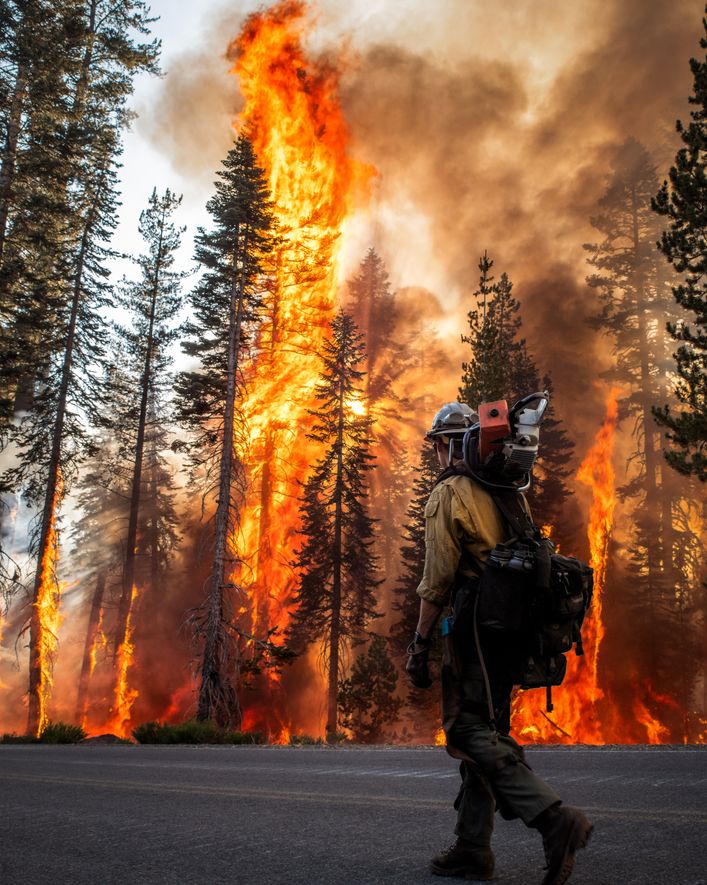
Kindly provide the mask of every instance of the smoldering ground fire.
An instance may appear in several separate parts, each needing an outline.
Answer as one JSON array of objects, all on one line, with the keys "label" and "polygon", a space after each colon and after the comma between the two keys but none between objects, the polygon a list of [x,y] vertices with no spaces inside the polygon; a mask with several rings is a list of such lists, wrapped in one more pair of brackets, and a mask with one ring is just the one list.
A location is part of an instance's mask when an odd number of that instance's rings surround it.
[{"label": "smoldering ground fire", "polygon": [[[576,58],[555,60],[555,78],[537,97],[530,90],[543,79],[529,62],[514,64],[505,58],[457,57],[445,65],[433,51],[417,52],[404,34],[399,44],[366,39],[356,53],[314,52],[307,47],[316,24],[304,2],[281,2],[249,18],[229,45],[208,46],[231,72],[233,127],[248,134],[268,178],[281,238],[267,315],[244,373],[246,394],[240,406],[245,434],[236,442],[249,484],[238,527],[228,541],[241,564],[233,578],[244,632],[255,638],[272,627],[287,629],[297,577],[291,563],[298,541],[300,489],[319,451],[308,438],[321,346],[338,303],[347,303],[346,279],[372,238],[399,284],[433,288],[431,314],[442,303],[436,331],[419,324],[418,291],[408,298],[399,290],[395,334],[402,341],[414,330],[424,359],[406,372],[378,409],[382,421],[390,410],[401,415],[394,444],[416,457],[422,430],[439,397],[455,398],[462,352],[458,339],[475,282],[477,256],[487,247],[516,282],[528,340],[541,365],[554,375],[557,407],[576,442],[576,500],[569,505],[582,515],[574,553],[590,555],[599,583],[585,658],[574,661],[550,722],[542,710],[542,693],[520,695],[515,702],[517,732],[527,741],[655,743],[684,738],[674,723],[674,700],[652,688],[636,671],[617,680],[610,668],[620,652],[611,639],[613,612],[602,611],[601,598],[621,597],[628,536],[621,526],[623,505],[611,464],[626,460],[628,431],[617,428],[617,403],[598,374],[611,366],[610,345],[584,321],[597,310],[583,282],[587,273],[582,250],[613,157],[628,133],[645,138],[662,159],[669,130],[690,87],[684,61],[692,51],[700,10],[693,4],[641,11],[647,22],[638,45],[628,38],[628,11],[612,3],[603,26],[597,24]],[[201,526],[193,509],[182,528],[185,538],[155,632],[140,624],[154,603],[134,592],[130,634],[120,650],[117,681],[94,679],[92,693],[104,713],[87,718],[89,729],[127,735],[136,723],[148,719],[183,719],[195,711],[189,639],[181,627],[188,609],[199,604],[205,566],[196,564]],[[322,734],[325,699],[319,647],[314,646],[291,666],[259,676],[241,699],[244,728],[262,729],[283,742],[292,733]],[[78,650],[88,611],[88,605],[60,625],[55,692],[47,701],[50,717],[71,719],[80,664]],[[185,152],[181,129],[190,122],[180,115],[154,139],[187,168],[217,154],[233,133],[205,132],[209,145]],[[638,60],[655,58],[661,41],[670,41],[671,68],[649,97],[626,84],[625,71],[637,65],[644,80],[654,82]],[[614,93],[592,89],[607,63],[616,72]],[[448,33],[462,4],[444,4],[441,32]],[[380,590],[379,609],[390,618],[392,574]],[[185,102],[191,84],[181,76],[178,95],[166,84],[167,100]],[[57,564],[58,576],[72,580],[70,557],[64,554]],[[389,465],[389,446],[376,451],[383,472]],[[402,393],[418,402],[418,411],[401,408]],[[14,728],[23,715],[17,708],[2,725]],[[109,602],[101,610],[102,628],[113,615]],[[209,99],[222,110],[231,99],[212,95]],[[655,119],[666,121],[651,145]],[[20,683],[8,694],[19,704]],[[395,520],[404,523],[404,505],[399,505]],[[325,25],[334,14],[325,4]]]}]

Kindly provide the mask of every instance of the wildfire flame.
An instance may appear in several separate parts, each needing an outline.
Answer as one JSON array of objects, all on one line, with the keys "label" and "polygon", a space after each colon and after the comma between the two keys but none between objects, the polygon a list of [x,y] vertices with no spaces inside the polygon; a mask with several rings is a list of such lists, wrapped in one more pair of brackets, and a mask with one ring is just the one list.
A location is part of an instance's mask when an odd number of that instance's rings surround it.
[{"label": "wildfire flame", "polygon": [[593,496],[589,514],[588,529],[590,564],[594,570],[594,593],[591,610],[582,628],[584,657],[568,656],[567,676],[561,688],[557,690],[552,718],[545,714],[545,694],[537,691],[518,693],[513,704],[514,729],[527,742],[604,743],[602,720],[596,704],[604,696],[598,678],[598,663],[600,650],[605,631],[602,619],[602,601],[605,584],[609,542],[612,534],[616,499],[612,456],[618,412],[617,392],[612,390],[608,399],[604,421],[577,474],[577,480],[591,487]]},{"label": "wildfire flame", "polygon": [[133,618],[135,611],[134,607],[138,594],[138,588],[133,584],[124,640],[119,647],[117,653],[116,670],[117,674],[112,714],[106,726],[107,730],[121,737],[127,737],[129,733],[132,707],[138,696],[137,690],[130,688],[128,678],[134,652],[133,635]]},{"label": "wildfire flame", "polygon": [[37,614],[39,629],[37,640],[39,667],[38,720],[36,736],[40,736],[48,724],[48,705],[53,685],[53,665],[58,643],[58,631],[61,621],[59,606],[64,585],[57,580],[56,571],[59,552],[58,534],[56,524],[58,511],[63,495],[64,484],[62,474],[58,473],[47,542],[40,564],[40,575],[37,597],[33,604]]},{"label": "wildfire flame", "polygon": [[[235,581],[248,592],[250,628],[255,636],[274,626],[287,627],[294,583],[291,562],[299,520],[300,484],[319,454],[317,444],[305,439],[312,420],[308,410],[316,407],[314,392],[321,366],[318,357],[335,308],[342,226],[353,207],[355,194],[371,175],[371,169],[354,161],[348,154],[349,132],[337,97],[338,72],[331,64],[315,63],[306,57],[302,44],[307,6],[300,0],[285,0],[250,17],[229,50],[245,105],[235,128],[246,131],[269,181],[281,243],[277,250],[269,311],[260,336],[259,356],[247,372],[248,392],[242,405],[248,436],[242,457],[248,472],[251,494],[240,516],[239,536],[231,540],[245,564]],[[265,712],[259,724],[273,733],[277,724]],[[277,676],[267,676],[276,688]],[[306,725],[320,730],[320,722]]]}]

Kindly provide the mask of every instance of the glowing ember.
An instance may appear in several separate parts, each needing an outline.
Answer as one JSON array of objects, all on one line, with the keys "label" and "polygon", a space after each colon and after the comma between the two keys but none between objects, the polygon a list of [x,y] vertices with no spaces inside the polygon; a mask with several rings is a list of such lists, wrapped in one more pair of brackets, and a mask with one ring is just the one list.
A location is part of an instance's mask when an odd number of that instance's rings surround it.
[{"label": "glowing ember", "polygon": [[56,527],[56,518],[63,494],[63,479],[60,472],[57,481],[47,544],[40,564],[39,587],[34,606],[37,614],[38,626],[37,649],[39,665],[38,718],[36,736],[41,735],[49,721],[47,710],[53,684],[53,664],[58,642],[58,631],[60,624],[59,606],[63,587],[57,580],[56,569],[58,558],[58,537]]},{"label": "glowing ember", "polygon": [[111,732],[120,737],[125,737],[129,736],[132,706],[138,695],[137,691],[129,688],[128,676],[132,661],[134,650],[132,639],[133,631],[133,621],[135,610],[135,603],[138,593],[137,588],[133,585],[126,626],[125,641],[118,647],[116,666],[117,673],[113,708],[111,717],[106,727]]},{"label": "glowing ember", "polygon": [[440,727],[435,734],[434,739],[434,744],[437,746],[446,746],[446,736],[444,730]]},{"label": "glowing ember", "polygon": [[[246,130],[268,177],[281,239],[274,263],[274,281],[257,359],[248,371],[248,393],[242,406],[248,437],[242,453],[252,490],[241,517],[239,538],[232,540],[246,566],[236,580],[248,590],[250,629],[258,636],[271,626],[287,627],[294,581],[290,561],[298,525],[300,484],[319,454],[316,445],[305,437],[312,420],[308,410],[317,406],[313,393],[321,367],[318,357],[336,304],[337,264],[342,226],[352,207],[355,191],[370,175],[370,170],[353,161],[347,154],[348,130],[337,98],[338,76],[333,66],[309,61],[302,46],[306,5],[298,0],[284,0],[268,10],[251,16],[229,50],[245,104],[236,128]],[[298,724],[320,732],[319,714],[315,720]],[[264,713],[264,726],[272,732],[278,726]]]}]

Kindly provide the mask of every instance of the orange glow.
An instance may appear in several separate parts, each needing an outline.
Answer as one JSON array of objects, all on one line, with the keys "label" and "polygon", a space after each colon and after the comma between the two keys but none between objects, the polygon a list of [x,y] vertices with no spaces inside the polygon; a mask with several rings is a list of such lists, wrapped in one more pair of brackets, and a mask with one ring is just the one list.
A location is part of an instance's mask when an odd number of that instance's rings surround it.
[{"label": "orange glow", "polygon": [[437,746],[446,746],[446,736],[444,730],[440,727],[436,732],[434,738],[434,744]]},{"label": "orange glow", "polygon": [[96,664],[98,649],[107,649],[107,638],[103,629],[103,609],[101,606],[99,613],[98,623],[89,654],[89,677],[93,674]]},{"label": "orange glow", "polygon": [[137,691],[130,688],[128,678],[134,651],[134,646],[132,641],[133,631],[134,606],[138,593],[137,587],[133,585],[130,603],[126,625],[125,640],[118,648],[116,665],[117,673],[114,698],[114,703],[110,718],[106,726],[108,731],[120,737],[128,737],[130,733],[132,707],[138,695]]},{"label": "orange glow", "polygon": [[53,664],[58,642],[58,631],[61,621],[59,608],[63,585],[58,582],[56,575],[56,569],[58,558],[58,537],[56,527],[57,514],[63,495],[63,477],[59,471],[57,481],[47,542],[40,564],[39,586],[36,600],[33,604],[37,611],[39,626],[39,633],[37,640],[40,678],[38,695],[39,711],[36,736],[41,735],[49,721],[47,710],[53,684]]},{"label": "orange glow", "polygon": [[[306,57],[302,44],[307,6],[299,0],[286,0],[250,17],[229,51],[245,105],[235,127],[247,133],[269,182],[281,242],[274,258],[274,280],[269,293],[269,309],[260,335],[258,357],[246,370],[247,392],[241,407],[248,433],[241,452],[252,490],[240,515],[239,534],[230,540],[245,565],[234,581],[246,591],[248,629],[259,638],[271,627],[287,628],[295,579],[290,565],[299,523],[300,484],[320,454],[318,445],[305,437],[313,422],[309,410],[316,407],[314,392],[321,366],[318,356],[336,306],[342,226],[353,207],[355,195],[371,176],[371,170],[351,159],[348,153],[349,132],[338,99],[338,72],[331,64],[315,63]],[[323,730],[318,712],[297,726],[317,733]],[[278,724],[266,710],[256,724],[274,732]],[[267,675],[271,691],[278,691],[278,676],[272,672]],[[281,710],[284,697],[273,706]]]},{"label": "orange glow", "polygon": [[612,455],[618,413],[617,392],[612,390],[608,400],[604,422],[577,473],[577,479],[591,488],[592,494],[587,531],[590,551],[589,563],[594,570],[594,592],[591,609],[582,629],[584,656],[578,657],[571,653],[567,656],[567,675],[562,686],[554,691],[553,701],[555,708],[551,714],[545,713],[545,693],[541,691],[518,692],[513,703],[514,730],[527,742],[578,743],[604,744],[604,722],[596,706],[605,694],[599,684],[598,667],[600,649],[604,634],[602,615],[602,601],[605,583],[609,541],[612,533],[616,500]]}]

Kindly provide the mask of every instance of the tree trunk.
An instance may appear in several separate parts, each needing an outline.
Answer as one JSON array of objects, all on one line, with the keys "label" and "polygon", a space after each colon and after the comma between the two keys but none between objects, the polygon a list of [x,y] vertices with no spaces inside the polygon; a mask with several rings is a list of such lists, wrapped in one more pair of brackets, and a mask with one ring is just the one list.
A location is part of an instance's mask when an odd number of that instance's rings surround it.
[{"label": "tree trunk", "polygon": [[147,342],[143,373],[141,381],[141,397],[131,491],[129,516],[125,558],[114,640],[114,656],[117,657],[119,650],[125,641],[135,578],[135,569],[137,534],[140,505],[143,457],[148,402],[151,385],[152,354],[154,342],[154,325],[157,299],[159,291],[160,274],[163,257],[162,252],[163,233],[165,220],[165,210],[163,210],[155,267],[154,283],[152,288]]},{"label": "tree trunk", "polygon": [[28,732],[35,735],[39,734],[46,724],[47,718],[45,704],[48,694],[48,674],[51,669],[51,661],[47,659],[47,638],[42,608],[50,582],[54,580],[51,548],[55,542],[55,522],[61,494],[60,466],[63,432],[76,336],[77,320],[82,291],[83,270],[88,241],[89,228],[93,220],[91,216],[85,226],[79,252],[58,398],[48,470],[48,475],[38,548],[38,561],[33,590],[29,643],[30,651],[29,676]]},{"label": "tree trunk", "polygon": [[22,112],[27,89],[28,75],[27,62],[23,60],[19,63],[10,108],[6,142],[2,154],[2,160],[0,166],[0,266],[2,265],[12,193],[12,188],[15,171],[15,165]]},{"label": "tree trunk", "polygon": [[[657,468],[654,434],[655,427],[651,407],[656,400],[652,386],[650,371],[650,346],[647,329],[647,309],[645,301],[644,276],[640,253],[641,245],[638,220],[638,201],[634,188],[632,194],[632,231],[635,262],[635,285],[640,369],[640,394],[645,476],[644,486],[645,490],[644,518],[654,518],[660,510],[656,480]],[[647,584],[649,620],[649,641],[653,675],[657,665],[654,657],[657,608],[661,568],[664,562],[663,547],[666,540],[662,537],[656,537],[656,543],[648,545],[646,555],[648,574]],[[655,528],[661,528],[659,517]]]},{"label": "tree trunk", "polygon": [[97,576],[88,623],[77,696],[76,717],[76,723],[83,725],[87,711],[88,691],[90,679],[95,666],[95,644],[101,619],[101,612],[106,581],[106,570],[101,570]]},{"label": "tree trunk", "polygon": [[326,732],[328,740],[335,741],[338,722],[338,690],[341,605],[342,544],[343,494],[343,437],[344,415],[344,382],[342,377],[340,384],[337,444],[337,469],[335,487],[335,513],[333,555],[332,606],[329,647],[328,700]]},{"label": "tree trunk", "polygon": [[[204,647],[198,703],[197,718],[202,721],[213,718],[240,724],[241,713],[234,685],[230,689],[223,674],[223,658],[227,651],[223,620],[224,600],[224,578],[231,510],[231,485],[233,465],[235,398],[244,306],[245,270],[237,271],[237,254],[234,255],[229,321],[227,376],[222,449],[219,474],[219,489],[215,522],[214,553],[209,592]],[[247,238],[243,245],[243,255],[247,254]]]}]

